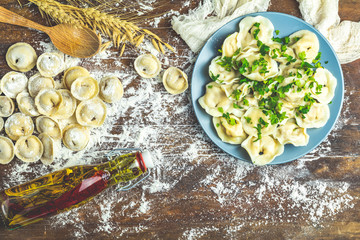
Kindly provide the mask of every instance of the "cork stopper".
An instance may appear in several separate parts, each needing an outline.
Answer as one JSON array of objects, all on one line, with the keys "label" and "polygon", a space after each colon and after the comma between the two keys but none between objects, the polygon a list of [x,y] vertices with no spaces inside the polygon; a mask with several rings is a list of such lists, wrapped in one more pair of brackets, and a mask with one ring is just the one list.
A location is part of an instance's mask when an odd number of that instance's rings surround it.
[{"label": "cork stopper", "polygon": [[148,151],[146,150],[142,152],[142,156],[145,166],[150,169],[154,167],[154,162],[153,164],[151,153]]}]

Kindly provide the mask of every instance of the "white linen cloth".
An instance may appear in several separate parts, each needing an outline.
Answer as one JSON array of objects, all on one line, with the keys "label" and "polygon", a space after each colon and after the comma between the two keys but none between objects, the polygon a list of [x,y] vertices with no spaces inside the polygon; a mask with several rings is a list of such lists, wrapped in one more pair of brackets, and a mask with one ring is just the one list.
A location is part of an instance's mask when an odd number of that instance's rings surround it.
[{"label": "white linen cloth", "polygon": [[211,35],[222,26],[233,19],[246,14],[257,12],[266,11],[271,0],[204,0],[196,9],[192,10],[186,15],[175,16],[172,20],[172,27],[182,38],[188,45],[193,52],[198,52]]},{"label": "white linen cloth", "polygon": [[[270,3],[270,0],[203,0],[196,9],[192,10],[187,14],[173,17],[172,22],[172,27],[184,40],[189,46],[193,52],[198,52],[210,36],[223,25],[233,19],[246,14],[257,12],[266,11]],[[340,23],[340,18],[338,14],[338,10],[339,0],[297,0],[299,3],[299,7],[304,20],[312,25],[320,31],[330,42],[337,54],[339,59],[342,64],[348,63],[360,58],[360,22],[344,21]]]},{"label": "white linen cloth", "polygon": [[299,3],[299,7],[305,21],[311,24],[321,32],[329,41],[335,50],[340,61],[342,64],[348,63],[360,58],[360,22],[344,21],[340,23],[340,18],[338,12],[339,0],[297,0]]}]

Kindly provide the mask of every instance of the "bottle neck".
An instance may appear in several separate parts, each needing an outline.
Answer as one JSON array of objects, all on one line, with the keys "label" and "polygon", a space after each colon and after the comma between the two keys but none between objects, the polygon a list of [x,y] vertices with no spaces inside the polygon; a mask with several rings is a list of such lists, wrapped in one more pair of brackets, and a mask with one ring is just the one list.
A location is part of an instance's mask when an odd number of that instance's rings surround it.
[{"label": "bottle neck", "polygon": [[114,156],[111,160],[105,163],[99,165],[95,167],[98,170],[102,170],[108,173],[104,175],[103,174],[104,180],[108,181],[109,186],[113,185],[127,182],[134,179],[138,177],[147,171],[147,169],[144,163],[142,156],[140,152],[136,152],[118,156]]}]

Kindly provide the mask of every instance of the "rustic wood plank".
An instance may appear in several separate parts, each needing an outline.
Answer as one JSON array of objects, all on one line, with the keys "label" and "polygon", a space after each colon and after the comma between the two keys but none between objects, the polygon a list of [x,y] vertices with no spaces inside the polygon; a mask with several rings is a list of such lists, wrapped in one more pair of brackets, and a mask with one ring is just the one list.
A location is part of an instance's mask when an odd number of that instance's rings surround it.
[{"label": "rustic wood plank", "polygon": [[[135,145],[142,128],[146,128],[154,132],[163,132],[160,138],[144,135],[144,141],[162,157],[161,164],[152,174],[148,182],[129,191],[117,193],[112,188],[82,207],[32,225],[13,231],[0,230],[0,239],[60,239],[76,239],[116,239],[120,238],[135,239],[192,239],[238,239],[337,239],[360,239],[360,109],[357,105],[360,101],[360,59],[342,66],[345,80],[345,101],[338,124],[325,141],[315,150],[299,160],[282,165],[257,168],[232,158],[215,146],[205,134],[198,124],[191,107],[189,93],[174,98],[168,97],[182,111],[177,111],[163,100],[157,109],[164,109],[157,123],[153,121],[156,112],[151,109],[145,110],[130,109],[118,119],[110,133],[106,137],[108,144],[104,146],[98,146],[88,158],[95,156],[97,161],[101,161],[101,155],[114,147],[124,146],[129,147]],[[10,70],[5,61],[5,54],[8,47],[16,42],[23,41],[29,42],[37,49],[41,49],[40,42],[48,39],[46,35],[33,30],[0,24],[0,77]],[[186,45],[170,27],[170,16],[159,22],[159,28],[153,28],[150,21],[139,24],[152,30],[177,48],[178,54],[168,54],[166,66],[181,64],[190,74],[192,66],[191,60],[192,54]],[[95,65],[92,59],[81,61],[81,65],[93,71],[130,71],[138,51],[134,50],[127,51],[121,61],[121,66],[117,65],[118,56],[115,49],[113,54],[103,60],[101,65]],[[43,24],[47,24],[34,6],[20,8],[15,0],[4,0],[0,5]],[[360,21],[360,11],[359,2],[350,0],[341,0],[339,13],[342,20]],[[293,0],[273,0],[268,11],[282,12],[301,17],[297,2]],[[182,14],[195,7],[199,1],[190,1],[188,5],[184,6],[185,1],[172,1],[163,5],[152,13],[156,14],[176,9]],[[8,177],[19,163],[14,161],[7,165],[1,166],[2,174],[0,181],[0,187],[17,185],[19,180]],[[140,88],[144,83],[142,78],[129,76],[124,98],[128,99],[135,95],[127,90]],[[22,179],[33,179],[43,167],[33,162],[21,175]],[[296,199],[299,189],[306,189],[308,198],[317,203],[319,199],[323,199],[321,206],[312,206],[310,201]],[[159,81],[150,84],[154,95],[164,96],[166,93]],[[151,192],[148,188],[154,185],[157,181],[167,185],[164,190]],[[108,220],[111,230],[103,229],[101,223]],[[268,185],[264,175],[275,180],[273,186]],[[108,218],[102,219],[108,211],[117,212]],[[128,141],[124,142],[123,132],[126,132]],[[106,204],[111,205],[110,209],[102,209]],[[341,202],[347,202],[350,204],[342,207]],[[312,222],[311,217],[322,220]],[[196,154],[191,151],[195,146]],[[144,203],[149,204],[147,209]]]}]

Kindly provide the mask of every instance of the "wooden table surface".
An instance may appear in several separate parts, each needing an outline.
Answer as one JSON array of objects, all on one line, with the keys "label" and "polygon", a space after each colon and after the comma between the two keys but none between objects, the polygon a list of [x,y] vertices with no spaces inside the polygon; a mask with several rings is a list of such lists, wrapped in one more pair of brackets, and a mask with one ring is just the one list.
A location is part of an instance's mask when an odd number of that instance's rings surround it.
[{"label": "wooden table surface", "polygon": [[[360,239],[360,89],[360,60],[342,66],[345,82],[345,96],[343,108],[336,127],[319,147],[299,160],[282,165],[258,167],[237,160],[218,149],[205,134],[196,120],[190,101],[190,91],[174,97],[167,94],[159,81],[151,84],[154,94],[159,94],[165,112],[156,118],[151,108],[137,111],[131,108],[116,120],[111,134],[116,142],[114,136],[124,134],[126,128],[130,141],[115,145],[128,147],[135,146],[146,147],[157,153],[157,165],[148,180],[130,191],[117,193],[111,190],[106,191],[87,204],[77,209],[13,231],[1,230],[0,239],[134,239]],[[157,12],[169,12],[156,29],[152,29],[151,20],[141,25],[151,29],[177,49],[177,54],[168,53],[160,59],[165,66],[173,64],[185,69],[191,80],[192,58],[196,57],[176,33],[170,28],[171,10],[178,11],[183,14],[196,7],[199,1],[173,1],[159,7]],[[38,52],[41,48],[40,42],[49,40],[45,34],[20,27],[0,24],[0,77],[10,70],[5,61],[5,54],[8,47],[16,42],[25,41],[34,46]],[[131,49],[121,59],[115,54],[101,60],[101,65],[94,63],[94,59],[84,60],[80,63],[91,71],[102,70],[107,72],[120,71],[134,72],[132,63],[139,53]],[[16,0],[2,0],[0,5],[40,23],[46,24],[34,6],[19,8]],[[360,2],[352,0],[341,0],[339,13],[342,20],[360,21]],[[272,0],[268,11],[281,12],[301,17],[297,2],[293,0]],[[19,180],[11,177],[11,171],[19,164],[19,160],[15,160],[9,164],[0,166],[0,188],[20,184]],[[40,176],[37,170],[52,171],[52,167],[45,168],[39,163],[32,163],[21,176],[25,181]],[[125,91],[124,100],[132,95],[126,91],[131,88],[138,89],[145,82],[139,77],[134,77],[124,83]],[[140,134],[139,129],[149,128],[158,137],[144,136],[147,141],[137,144],[135,135]],[[102,146],[87,151],[102,151]],[[104,146],[105,150],[111,149],[111,143]],[[66,162],[66,158],[56,160]],[[115,62],[121,62],[120,68]],[[177,106],[181,106],[180,114]]]}]

